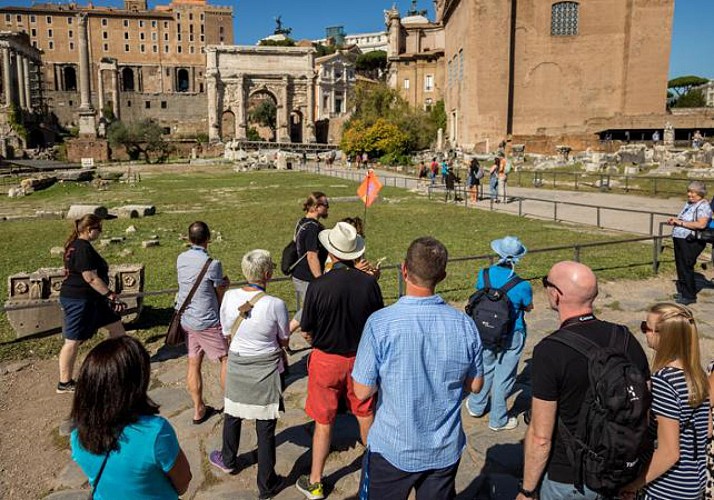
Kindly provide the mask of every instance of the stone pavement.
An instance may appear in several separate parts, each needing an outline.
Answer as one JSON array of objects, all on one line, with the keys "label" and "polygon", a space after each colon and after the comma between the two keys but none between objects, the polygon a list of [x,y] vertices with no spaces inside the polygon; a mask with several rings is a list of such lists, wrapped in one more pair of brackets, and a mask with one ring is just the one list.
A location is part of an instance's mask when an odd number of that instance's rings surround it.
[{"label": "stone pavement", "polygon": [[[234,476],[224,474],[208,464],[207,453],[220,446],[222,419],[216,416],[201,426],[193,425],[190,399],[184,387],[186,364],[185,354],[175,350],[168,350],[157,343],[147,346],[153,354],[151,395],[161,406],[161,414],[170,419],[191,465],[193,476],[189,491],[183,498],[206,499],[253,499],[257,497],[256,478],[256,440],[253,423],[248,422],[243,427],[240,450],[241,471]],[[494,432],[489,430],[487,418],[476,419],[461,411],[468,443],[462,459],[457,478],[458,499],[512,498],[522,467],[522,440],[525,427],[521,415],[529,403],[529,364],[534,345],[557,326],[556,316],[547,306],[545,295],[541,287],[534,286],[535,310],[527,316],[529,335],[519,368],[518,380],[510,404],[520,420],[519,427],[511,431]],[[300,350],[290,358],[291,370],[285,395],[286,411],[277,426],[277,472],[289,477],[289,484],[276,498],[282,500],[303,499],[293,485],[298,475],[309,471],[312,424],[303,411],[307,384],[305,358],[309,351],[299,336],[292,339],[292,347]],[[673,288],[671,278],[657,277],[650,280],[601,283],[601,292],[596,305],[596,312],[603,318],[627,324],[641,342],[645,340],[637,329],[649,304],[670,298]],[[342,415],[336,423],[333,450],[328,460],[325,481],[328,486],[329,498],[344,499],[355,498],[358,486],[362,447],[357,441],[359,432],[352,416]],[[714,290],[703,290],[693,308],[700,323],[703,338],[701,344],[705,363],[714,357]],[[67,466],[56,480],[50,499],[77,500],[86,498],[86,480],[67,454]],[[217,365],[206,364],[204,371],[208,402],[215,406],[222,406],[217,377]]]}]

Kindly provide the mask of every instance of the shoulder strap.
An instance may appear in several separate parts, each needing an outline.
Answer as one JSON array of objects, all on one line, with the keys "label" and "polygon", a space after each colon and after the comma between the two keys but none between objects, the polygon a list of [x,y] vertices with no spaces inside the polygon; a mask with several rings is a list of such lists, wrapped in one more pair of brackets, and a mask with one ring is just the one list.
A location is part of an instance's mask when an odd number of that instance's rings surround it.
[{"label": "shoulder strap", "polygon": [[523,279],[515,275],[499,289],[505,294],[516,286],[520,283],[523,282]]},{"label": "shoulder strap", "polygon": [[94,498],[94,494],[98,486],[105,467],[108,460],[109,455],[112,451],[110,449],[105,456],[96,478],[93,485],[91,485],[91,488],[90,499]]},{"label": "shoulder strap", "polygon": [[578,352],[584,356],[589,358],[591,349],[602,347],[600,345],[582,335],[579,335],[567,329],[561,328],[553,334],[548,337],[547,338],[565,345]]},{"label": "shoulder strap", "polygon": [[483,276],[484,289],[488,289],[491,288],[491,284],[489,274],[490,268],[486,268],[482,270]]},{"label": "shoulder strap", "polygon": [[239,307],[239,314],[236,320],[231,328],[231,336],[235,335],[239,327],[243,320],[247,318],[250,312],[259,300],[267,294],[261,291],[243,305]]},{"label": "shoulder strap", "polygon": [[198,276],[189,293],[181,306],[177,312],[178,316],[180,317],[188,306],[192,299],[196,291],[207,271],[213,259],[209,257],[205,263]]}]

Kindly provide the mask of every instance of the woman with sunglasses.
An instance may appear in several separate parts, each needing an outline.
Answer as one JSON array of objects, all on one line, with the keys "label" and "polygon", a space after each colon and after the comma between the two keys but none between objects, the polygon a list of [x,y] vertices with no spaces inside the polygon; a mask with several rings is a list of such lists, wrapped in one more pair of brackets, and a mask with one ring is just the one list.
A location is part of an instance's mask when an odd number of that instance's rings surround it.
[{"label": "woman with sunglasses", "polygon": [[652,366],[652,401],[650,431],[657,444],[654,454],[640,477],[624,488],[625,498],[632,498],[637,490],[643,489],[645,499],[697,500],[702,498],[706,477],[706,446],[708,436],[711,432],[708,379],[700,363],[700,352],[697,326],[690,310],[680,304],[658,303],[649,308],[646,321],[641,322],[641,330],[646,335],[647,345],[656,352]]},{"label": "woman with sunglasses", "polygon": [[110,337],[118,337],[126,334],[119,314],[127,307],[108,286],[108,264],[93,247],[91,242],[99,238],[102,231],[102,219],[93,214],[88,214],[75,221],[70,235],[65,244],[64,261],[65,277],[60,290],[60,303],[64,316],[63,333],[65,340],[59,356],[59,381],[56,393],[72,393],[75,389],[73,371],[79,345],[93,336],[99,328],[106,328],[109,332]]}]

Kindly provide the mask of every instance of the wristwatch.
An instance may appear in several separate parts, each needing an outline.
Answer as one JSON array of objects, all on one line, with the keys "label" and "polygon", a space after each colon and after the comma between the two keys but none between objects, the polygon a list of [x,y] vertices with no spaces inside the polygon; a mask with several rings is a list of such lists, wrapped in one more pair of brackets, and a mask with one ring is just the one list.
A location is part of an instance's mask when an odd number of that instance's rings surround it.
[{"label": "wristwatch", "polygon": [[518,493],[528,498],[534,499],[536,496],[537,492],[535,488],[532,490],[524,490],[522,481],[518,484],[519,488]]}]

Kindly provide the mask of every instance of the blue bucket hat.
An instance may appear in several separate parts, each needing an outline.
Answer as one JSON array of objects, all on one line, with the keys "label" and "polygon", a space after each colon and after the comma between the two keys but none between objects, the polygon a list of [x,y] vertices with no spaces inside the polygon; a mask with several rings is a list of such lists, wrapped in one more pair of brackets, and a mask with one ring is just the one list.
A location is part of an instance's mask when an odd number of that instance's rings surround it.
[{"label": "blue bucket hat", "polygon": [[500,262],[510,262],[514,264],[518,262],[527,253],[527,249],[517,237],[507,236],[501,239],[496,239],[491,242],[491,247],[501,258]]}]

